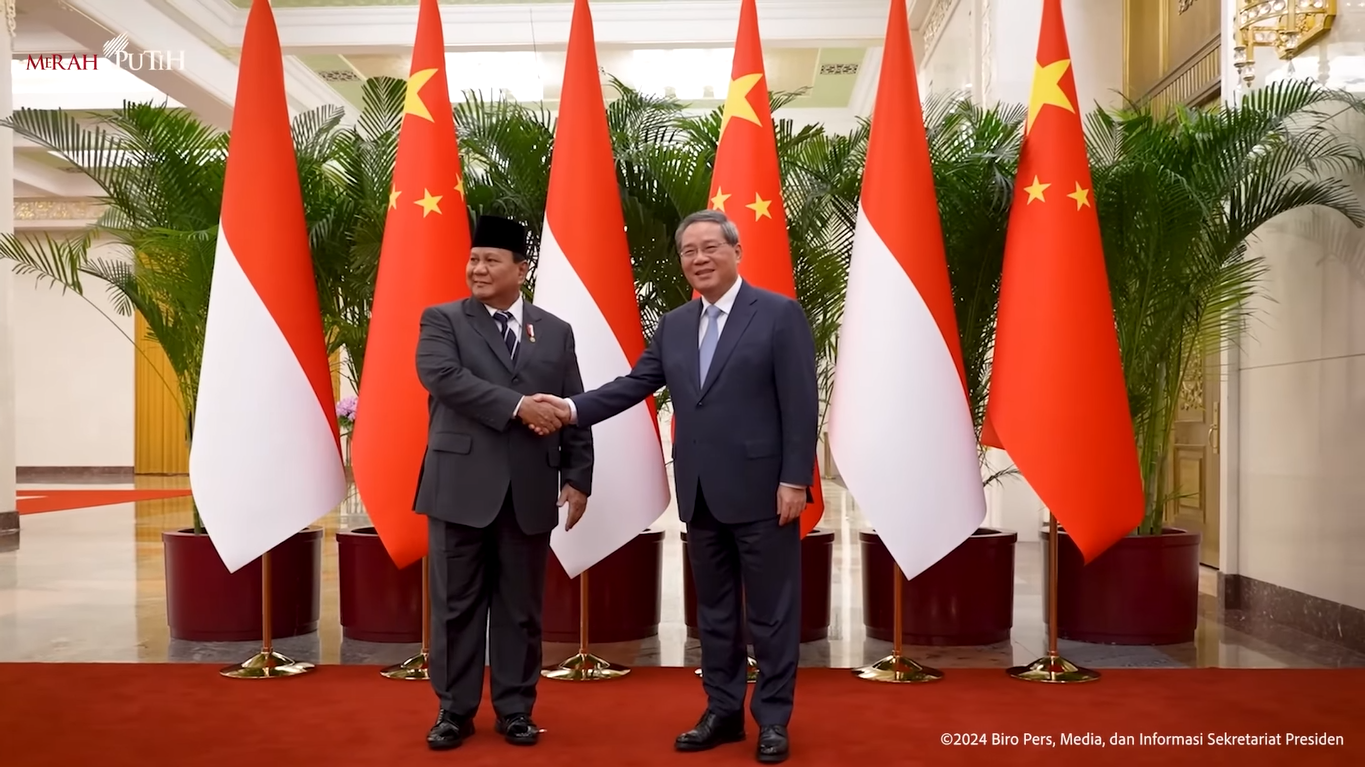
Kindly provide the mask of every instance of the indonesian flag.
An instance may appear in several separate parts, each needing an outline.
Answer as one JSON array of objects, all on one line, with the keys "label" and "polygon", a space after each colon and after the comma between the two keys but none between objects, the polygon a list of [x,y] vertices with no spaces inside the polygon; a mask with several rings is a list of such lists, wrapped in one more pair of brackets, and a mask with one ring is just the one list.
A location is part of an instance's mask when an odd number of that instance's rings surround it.
[{"label": "indonesian flag", "polygon": [[[537,271],[535,303],[572,324],[584,387],[589,391],[628,373],[645,348],[595,48],[591,15],[586,0],[575,0]],[[593,427],[596,472],[587,512],[571,532],[560,526],[553,531],[550,545],[569,577],[575,577],[637,536],[658,519],[671,501],[653,398]]]},{"label": "indonesian flag", "polygon": [[422,0],[401,127],[360,385],[352,444],[352,461],[357,490],[388,553],[400,569],[424,557],[427,551],[427,523],[413,511],[413,501],[426,447],[429,418],[428,394],[417,377],[415,362],[421,314],[426,307],[468,296],[464,268],[470,249],[470,235],[456,134],[448,88],[442,26],[437,0]]},{"label": "indonesian flag", "polygon": [[[1045,0],[1035,72],[1006,243],[987,418],[996,438],[988,444],[1004,449],[1089,562],[1134,530],[1143,517],[1144,497],[1083,133],[1060,0]],[[1073,421],[1079,415],[1086,423],[1083,467],[1078,469],[1076,440],[1057,425]]]},{"label": "indonesian flag", "polygon": [[[830,415],[830,446],[847,487],[908,579],[920,574],[971,536],[986,517],[986,505],[925,130],[914,67],[905,0],[892,0],[872,125],[840,336]],[[888,391],[896,402],[886,407]]]},{"label": "indonesian flag", "polygon": [[346,491],[330,373],[287,108],[279,40],[268,0],[254,0],[245,29],[227,164],[190,455],[190,475],[194,499],[211,540],[228,570],[235,572],[338,506]]},{"label": "indonesian flag", "polygon": [[[743,0],[732,66],[732,74],[724,107],[710,195],[711,208],[725,212],[738,229],[743,253],[739,269],[741,277],[757,287],[795,298],[796,294],[781,184],[775,135],[770,107],[755,0]],[[800,521],[802,537],[812,531],[820,521],[824,508],[818,459],[809,488],[814,501],[806,506]]]}]

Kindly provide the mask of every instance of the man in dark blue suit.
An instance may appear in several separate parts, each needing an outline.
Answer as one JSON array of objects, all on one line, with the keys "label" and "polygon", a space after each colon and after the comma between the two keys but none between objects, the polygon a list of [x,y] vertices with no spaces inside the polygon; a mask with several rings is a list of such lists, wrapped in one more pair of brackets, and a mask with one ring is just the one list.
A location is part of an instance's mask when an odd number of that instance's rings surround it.
[{"label": "man in dark blue suit", "polygon": [[818,401],[815,349],[808,321],[797,301],[744,283],[737,274],[741,250],[736,226],[717,210],[695,213],[683,221],[676,235],[684,274],[701,297],[663,316],[650,345],[628,375],[568,400],[536,395],[559,405],[561,420],[586,428],[618,415],[666,385],[671,393],[676,427],[673,454],[679,515],[687,525],[691,564],[697,592],[704,686],[709,706],[695,727],[676,738],[679,751],[702,751],[745,738],[744,704],[747,666],[741,610],[747,606],[749,631],[760,671],[750,708],[760,729],[757,761],[772,764],[786,760],[799,651],[800,555],[799,516],[807,502],[817,447]]}]

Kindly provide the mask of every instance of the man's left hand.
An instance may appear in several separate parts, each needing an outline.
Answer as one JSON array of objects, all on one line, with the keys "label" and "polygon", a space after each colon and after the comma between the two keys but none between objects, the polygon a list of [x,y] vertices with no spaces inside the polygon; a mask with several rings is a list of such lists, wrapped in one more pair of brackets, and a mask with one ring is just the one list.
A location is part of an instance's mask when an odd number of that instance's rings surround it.
[{"label": "man's left hand", "polygon": [[778,487],[777,502],[779,521],[780,525],[786,525],[799,518],[806,505],[806,489],[790,487],[783,485]]},{"label": "man's left hand", "polygon": [[572,529],[584,515],[586,508],[587,496],[579,490],[571,485],[565,485],[559,495],[558,506],[568,505],[568,514],[565,526],[566,531]]}]

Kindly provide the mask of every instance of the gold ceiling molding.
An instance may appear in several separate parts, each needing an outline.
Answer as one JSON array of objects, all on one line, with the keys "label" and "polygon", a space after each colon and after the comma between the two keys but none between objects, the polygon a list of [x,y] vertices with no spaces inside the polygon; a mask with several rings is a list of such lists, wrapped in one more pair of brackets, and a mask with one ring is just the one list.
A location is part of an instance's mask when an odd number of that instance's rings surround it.
[{"label": "gold ceiling molding", "polygon": [[1243,82],[1249,85],[1255,80],[1255,49],[1261,47],[1273,47],[1281,60],[1290,60],[1326,34],[1331,28],[1337,14],[1337,0],[1239,0],[1236,18],[1235,46],[1233,50],[1233,62]]},{"label": "gold ceiling molding", "polygon": [[15,201],[13,215],[15,222],[51,221],[70,221],[94,223],[105,210],[105,205],[94,201],[74,199],[26,200]]}]

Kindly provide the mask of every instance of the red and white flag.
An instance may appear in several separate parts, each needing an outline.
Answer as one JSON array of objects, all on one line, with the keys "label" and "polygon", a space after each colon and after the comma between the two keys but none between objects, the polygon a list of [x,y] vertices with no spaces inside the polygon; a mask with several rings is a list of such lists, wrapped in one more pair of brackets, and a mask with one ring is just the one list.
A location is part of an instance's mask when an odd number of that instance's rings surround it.
[{"label": "red and white flag", "polygon": [[[572,324],[584,387],[589,391],[628,373],[645,348],[596,55],[591,16],[586,0],[575,0],[537,271],[535,304]],[[593,490],[585,515],[572,531],[556,528],[551,537],[552,548],[568,575],[573,578],[642,533],[666,511],[670,499],[653,398],[593,427],[595,463]]]},{"label": "red and white flag", "polygon": [[209,536],[229,571],[236,571],[328,513],[342,501],[346,488],[330,372],[286,102],[279,39],[268,0],[254,0],[246,25],[227,163],[221,216],[193,428],[189,471],[194,499]]},{"label": "red and white flag", "polygon": [[986,505],[924,124],[913,63],[905,0],[893,0],[872,124],[840,338],[830,414],[830,446],[849,491],[907,577],[917,576],[967,539],[985,519]]}]

